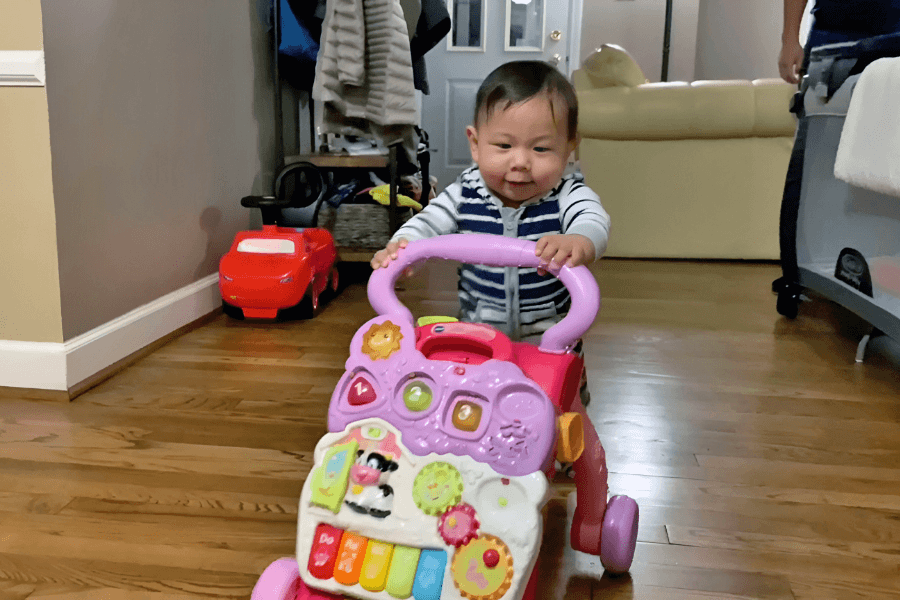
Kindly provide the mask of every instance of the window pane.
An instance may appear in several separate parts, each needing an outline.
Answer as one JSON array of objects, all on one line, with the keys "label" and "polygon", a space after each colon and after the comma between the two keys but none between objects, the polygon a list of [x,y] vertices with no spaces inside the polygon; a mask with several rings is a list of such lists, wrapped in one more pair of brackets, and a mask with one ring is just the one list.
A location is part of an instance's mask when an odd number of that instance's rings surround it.
[{"label": "window pane", "polygon": [[508,43],[510,48],[526,48],[539,50],[543,49],[544,0],[508,0],[509,4]]},{"label": "window pane", "polygon": [[483,0],[451,0],[452,8],[451,12],[452,20],[451,42],[453,47],[481,48],[482,44],[482,28]]}]

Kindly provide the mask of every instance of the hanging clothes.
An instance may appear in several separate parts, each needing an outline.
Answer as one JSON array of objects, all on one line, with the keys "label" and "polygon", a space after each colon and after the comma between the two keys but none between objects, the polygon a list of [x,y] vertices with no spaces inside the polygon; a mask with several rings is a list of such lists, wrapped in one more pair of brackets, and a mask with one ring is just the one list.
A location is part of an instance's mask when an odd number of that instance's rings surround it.
[{"label": "hanging clothes", "polygon": [[415,93],[409,35],[399,0],[328,0],[312,94],[323,104],[321,133],[376,137],[386,146],[401,143],[403,163],[417,165],[417,137],[413,128],[420,122]]},{"label": "hanging clothes", "polygon": [[278,51],[280,56],[280,71],[285,80],[295,88],[309,92],[313,85],[323,19],[325,12],[325,0],[310,1],[306,0],[274,0],[280,3],[279,9],[280,15],[279,33],[280,39]]},{"label": "hanging clothes", "polygon": [[413,62],[414,81],[415,87],[424,94],[429,94],[426,65],[424,56],[449,34],[451,27],[450,15],[447,10],[445,0],[422,0],[416,29],[410,43],[411,54]]}]

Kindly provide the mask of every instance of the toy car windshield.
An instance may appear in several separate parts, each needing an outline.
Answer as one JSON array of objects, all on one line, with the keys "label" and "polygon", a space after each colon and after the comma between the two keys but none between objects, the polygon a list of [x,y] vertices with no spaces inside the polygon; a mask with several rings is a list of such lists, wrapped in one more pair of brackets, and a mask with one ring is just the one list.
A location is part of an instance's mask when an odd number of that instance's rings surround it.
[{"label": "toy car windshield", "polygon": [[237,251],[247,253],[274,254],[293,254],[296,250],[295,244],[292,240],[282,239],[255,239],[251,238],[243,240],[238,244]]}]

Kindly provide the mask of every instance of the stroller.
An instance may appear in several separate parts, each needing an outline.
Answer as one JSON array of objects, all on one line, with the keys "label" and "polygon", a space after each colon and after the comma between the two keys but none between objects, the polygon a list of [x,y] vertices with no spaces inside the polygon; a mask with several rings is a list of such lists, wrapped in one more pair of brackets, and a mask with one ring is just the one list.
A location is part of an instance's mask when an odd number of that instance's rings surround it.
[{"label": "stroller", "polygon": [[634,555],[638,523],[638,504],[626,495],[609,498],[604,450],[579,398],[583,360],[570,350],[595,320],[600,301],[598,286],[587,267],[563,268],[556,274],[572,295],[572,311],[543,335],[540,345],[513,341],[493,327],[441,317],[422,317],[416,324],[410,311],[398,301],[394,288],[397,278],[412,264],[432,257],[445,259],[503,266],[538,267],[534,242],[488,235],[451,235],[413,242],[387,268],[375,270],[368,283],[368,299],[378,314],[354,334],[345,371],[331,398],[327,432],[316,445],[313,466],[300,497],[296,558],[278,559],[265,570],[254,588],[252,600],[336,599],[347,596],[374,600],[403,599],[535,600],[539,570],[536,566],[543,530],[542,508],[548,500],[555,461],[574,462],[576,505],[571,533],[571,547],[598,557],[610,573],[628,572]]}]

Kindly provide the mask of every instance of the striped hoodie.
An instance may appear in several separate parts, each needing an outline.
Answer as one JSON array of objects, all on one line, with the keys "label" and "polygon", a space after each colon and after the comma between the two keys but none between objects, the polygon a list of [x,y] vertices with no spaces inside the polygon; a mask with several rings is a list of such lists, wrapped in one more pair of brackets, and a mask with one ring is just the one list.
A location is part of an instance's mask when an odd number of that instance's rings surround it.
[{"label": "striped hoodie", "polygon": [[[505,207],[487,188],[476,165],[464,171],[459,178],[395,233],[392,242],[404,238],[410,241],[454,233],[494,234],[536,241],[548,234],[582,234],[593,242],[597,259],[606,251],[610,220],[597,195],[585,185],[581,173],[565,174],[559,184],[541,199],[526,203],[517,208]],[[496,267],[462,264],[459,270],[460,319],[466,321],[492,324],[515,340],[540,334],[562,318],[569,310],[571,299],[565,287],[552,275],[538,275],[535,268]]]}]

